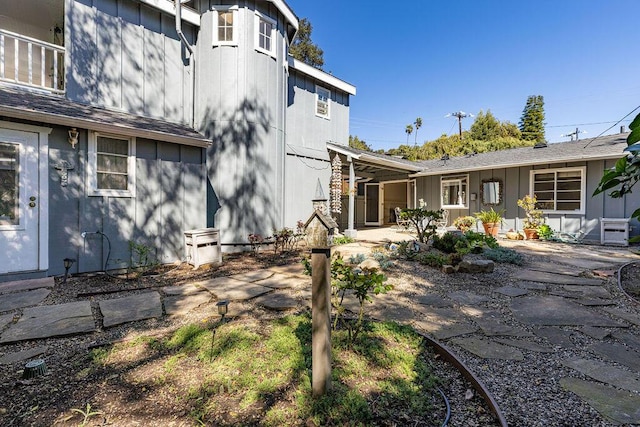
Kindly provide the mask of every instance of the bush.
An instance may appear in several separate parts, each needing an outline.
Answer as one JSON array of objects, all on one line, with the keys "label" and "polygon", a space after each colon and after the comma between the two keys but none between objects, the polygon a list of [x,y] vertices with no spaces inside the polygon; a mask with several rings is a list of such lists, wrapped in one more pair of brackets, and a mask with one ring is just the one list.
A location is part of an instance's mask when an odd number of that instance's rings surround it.
[{"label": "bush", "polygon": [[408,260],[415,260],[419,252],[419,249],[415,241],[401,241],[396,244],[397,248],[396,249],[396,253],[398,257]]},{"label": "bush", "polygon": [[521,265],[524,260],[521,254],[509,248],[498,247],[496,248],[489,248],[484,250],[484,256],[489,259],[499,263],[509,263],[517,265]]},{"label": "bush", "polygon": [[431,267],[439,268],[444,265],[448,264],[448,260],[446,256],[439,253],[433,252],[424,252],[419,254],[416,258],[418,262],[422,264],[427,265]]},{"label": "bush", "polygon": [[353,243],[355,240],[353,238],[346,236],[338,236],[340,237],[335,237],[333,240],[333,244],[335,245],[339,245]]},{"label": "bush", "polygon": [[447,232],[441,237],[434,235],[433,238],[433,247],[448,254],[456,252],[459,250],[456,248],[462,248],[467,245],[465,237],[457,234]]},{"label": "bush", "polygon": [[485,245],[491,248],[495,248],[499,247],[497,240],[493,236],[482,233],[471,231],[467,231],[464,235],[467,240],[472,247],[477,245],[475,244],[480,244],[480,246]]},{"label": "bush", "polygon": [[537,230],[539,238],[545,240],[549,240],[553,238],[554,234],[554,232],[548,224],[543,224],[539,226]]}]

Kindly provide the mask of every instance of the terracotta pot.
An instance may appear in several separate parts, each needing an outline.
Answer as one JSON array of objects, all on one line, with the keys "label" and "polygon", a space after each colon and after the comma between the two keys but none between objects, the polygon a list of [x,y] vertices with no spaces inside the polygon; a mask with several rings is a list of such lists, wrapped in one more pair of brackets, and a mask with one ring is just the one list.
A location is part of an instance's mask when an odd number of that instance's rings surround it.
[{"label": "terracotta pot", "polygon": [[490,235],[497,238],[500,227],[500,223],[483,223],[484,231],[485,229],[485,234]]},{"label": "terracotta pot", "polygon": [[539,237],[537,229],[524,229],[524,233],[526,237],[527,240],[534,240],[539,239]]}]

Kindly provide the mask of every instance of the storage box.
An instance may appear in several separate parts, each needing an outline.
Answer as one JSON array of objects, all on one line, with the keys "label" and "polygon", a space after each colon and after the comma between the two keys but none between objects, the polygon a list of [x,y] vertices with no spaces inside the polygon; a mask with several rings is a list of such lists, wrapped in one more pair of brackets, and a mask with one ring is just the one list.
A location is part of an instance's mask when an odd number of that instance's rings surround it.
[{"label": "storage box", "polygon": [[185,254],[188,262],[197,268],[201,265],[222,262],[222,257],[219,234],[219,230],[214,228],[205,228],[201,229],[188,230],[184,232],[185,240]]},{"label": "storage box", "polygon": [[629,219],[621,218],[600,218],[601,226],[601,245],[610,244],[628,246],[629,232]]}]

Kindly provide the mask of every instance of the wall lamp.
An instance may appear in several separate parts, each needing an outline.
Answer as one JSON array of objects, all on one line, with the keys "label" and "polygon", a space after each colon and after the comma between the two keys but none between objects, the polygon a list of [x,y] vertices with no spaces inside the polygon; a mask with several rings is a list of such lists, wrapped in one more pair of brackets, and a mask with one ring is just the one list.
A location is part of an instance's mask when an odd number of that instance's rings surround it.
[{"label": "wall lamp", "polygon": [[69,130],[68,133],[69,136],[68,141],[72,146],[75,149],[78,142],[79,133],[75,127]]}]

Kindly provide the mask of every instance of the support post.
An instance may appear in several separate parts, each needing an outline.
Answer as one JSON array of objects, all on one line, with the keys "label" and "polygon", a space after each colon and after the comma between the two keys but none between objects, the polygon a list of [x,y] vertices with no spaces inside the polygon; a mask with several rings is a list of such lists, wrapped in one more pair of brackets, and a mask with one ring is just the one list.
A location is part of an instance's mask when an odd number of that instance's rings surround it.
[{"label": "support post", "polygon": [[315,398],[323,395],[331,388],[331,344],[330,329],[331,325],[330,312],[330,283],[331,277],[330,254],[330,248],[312,248],[311,262],[312,266],[312,393]]},{"label": "support post", "polygon": [[356,238],[357,234],[357,231],[354,226],[355,210],[355,176],[354,165],[352,157],[348,155],[347,160],[349,164],[349,194],[348,217],[348,227],[345,231],[345,234],[347,237]]}]

